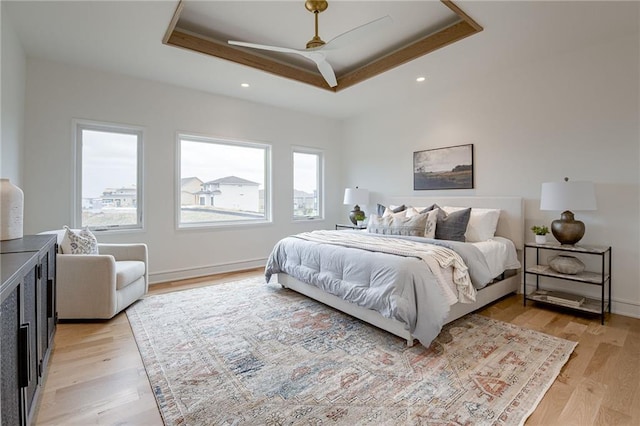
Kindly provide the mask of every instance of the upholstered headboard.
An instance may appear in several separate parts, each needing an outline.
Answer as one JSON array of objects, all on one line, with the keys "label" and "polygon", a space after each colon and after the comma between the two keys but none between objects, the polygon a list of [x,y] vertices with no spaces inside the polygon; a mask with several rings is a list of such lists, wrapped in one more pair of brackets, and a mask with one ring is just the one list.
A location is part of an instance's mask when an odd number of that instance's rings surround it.
[{"label": "upholstered headboard", "polygon": [[522,197],[388,197],[381,202],[386,205],[396,205],[429,206],[435,203],[441,206],[488,208],[500,209],[501,211],[495,235],[507,238],[513,241],[517,249],[522,249],[524,244],[524,206]]}]

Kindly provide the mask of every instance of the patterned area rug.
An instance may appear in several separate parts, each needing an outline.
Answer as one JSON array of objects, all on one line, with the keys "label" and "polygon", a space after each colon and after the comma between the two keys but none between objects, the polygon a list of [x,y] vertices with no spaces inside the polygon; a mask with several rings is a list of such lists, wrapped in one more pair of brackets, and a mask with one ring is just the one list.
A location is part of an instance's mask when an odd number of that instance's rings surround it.
[{"label": "patterned area rug", "polygon": [[448,425],[521,425],[535,408],[566,362],[576,343],[477,315],[468,315],[447,326],[428,349],[419,344],[408,348],[405,341],[279,286],[254,279],[148,297],[129,308],[127,313],[165,424],[214,425],[264,424],[269,425],[299,424]]}]

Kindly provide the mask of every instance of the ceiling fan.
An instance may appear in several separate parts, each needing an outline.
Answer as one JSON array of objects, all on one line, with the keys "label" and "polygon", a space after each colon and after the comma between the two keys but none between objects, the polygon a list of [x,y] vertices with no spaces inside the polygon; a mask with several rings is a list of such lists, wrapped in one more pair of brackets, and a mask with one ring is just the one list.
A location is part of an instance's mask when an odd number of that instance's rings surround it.
[{"label": "ceiling fan", "polygon": [[333,87],[337,86],[337,80],[333,69],[327,60],[325,51],[341,48],[349,44],[357,39],[365,37],[367,34],[372,33],[392,22],[391,18],[388,15],[352,29],[337,36],[326,43],[318,36],[318,15],[322,12],[327,9],[329,3],[325,0],[305,0],[305,8],[314,14],[315,20],[315,35],[306,45],[306,50],[283,47],[273,46],[230,40],[229,39],[228,44],[251,48],[286,53],[290,53],[300,55],[315,63],[319,71],[329,86]]}]

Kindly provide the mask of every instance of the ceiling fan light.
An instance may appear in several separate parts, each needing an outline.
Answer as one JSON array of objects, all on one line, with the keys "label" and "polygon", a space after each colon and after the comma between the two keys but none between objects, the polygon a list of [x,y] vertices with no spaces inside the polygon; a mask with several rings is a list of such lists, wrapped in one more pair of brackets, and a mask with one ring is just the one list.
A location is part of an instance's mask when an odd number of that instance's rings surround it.
[{"label": "ceiling fan light", "polygon": [[423,82],[427,79],[423,76],[418,77],[416,78],[416,82]]},{"label": "ceiling fan light", "polygon": [[250,87],[249,83],[241,83],[241,87],[245,88],[249,88]]}]

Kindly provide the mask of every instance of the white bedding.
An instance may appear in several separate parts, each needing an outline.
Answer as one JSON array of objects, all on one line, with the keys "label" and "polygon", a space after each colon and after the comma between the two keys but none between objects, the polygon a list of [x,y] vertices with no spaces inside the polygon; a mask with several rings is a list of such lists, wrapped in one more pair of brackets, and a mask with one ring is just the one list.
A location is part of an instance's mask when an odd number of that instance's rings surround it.
[{"label": "white bedding", "polygon": [[516,249],[514,244],[511,240],[501,237],[496,236],[491,239],[483,242],[469,243],[476,247],[481,251],[485,258],[491,274],[494,278],[499,276],[503,271],[514,269],[518,269],[522,266],[518,260]]},{"label": "white bedding", "polygon": [[[495,236],[485,241],[469,243],[479,249],[484,256],[492,276],[496,278],[505,271],[514,269],[518,269],[522,266],[517,257],[517,252],[513,241],[499,236]],[[447,273],[447,277],[450,286],[455,286],[451,277]],[[357,232],[366,234],[367,230],[365,229]]]}]

